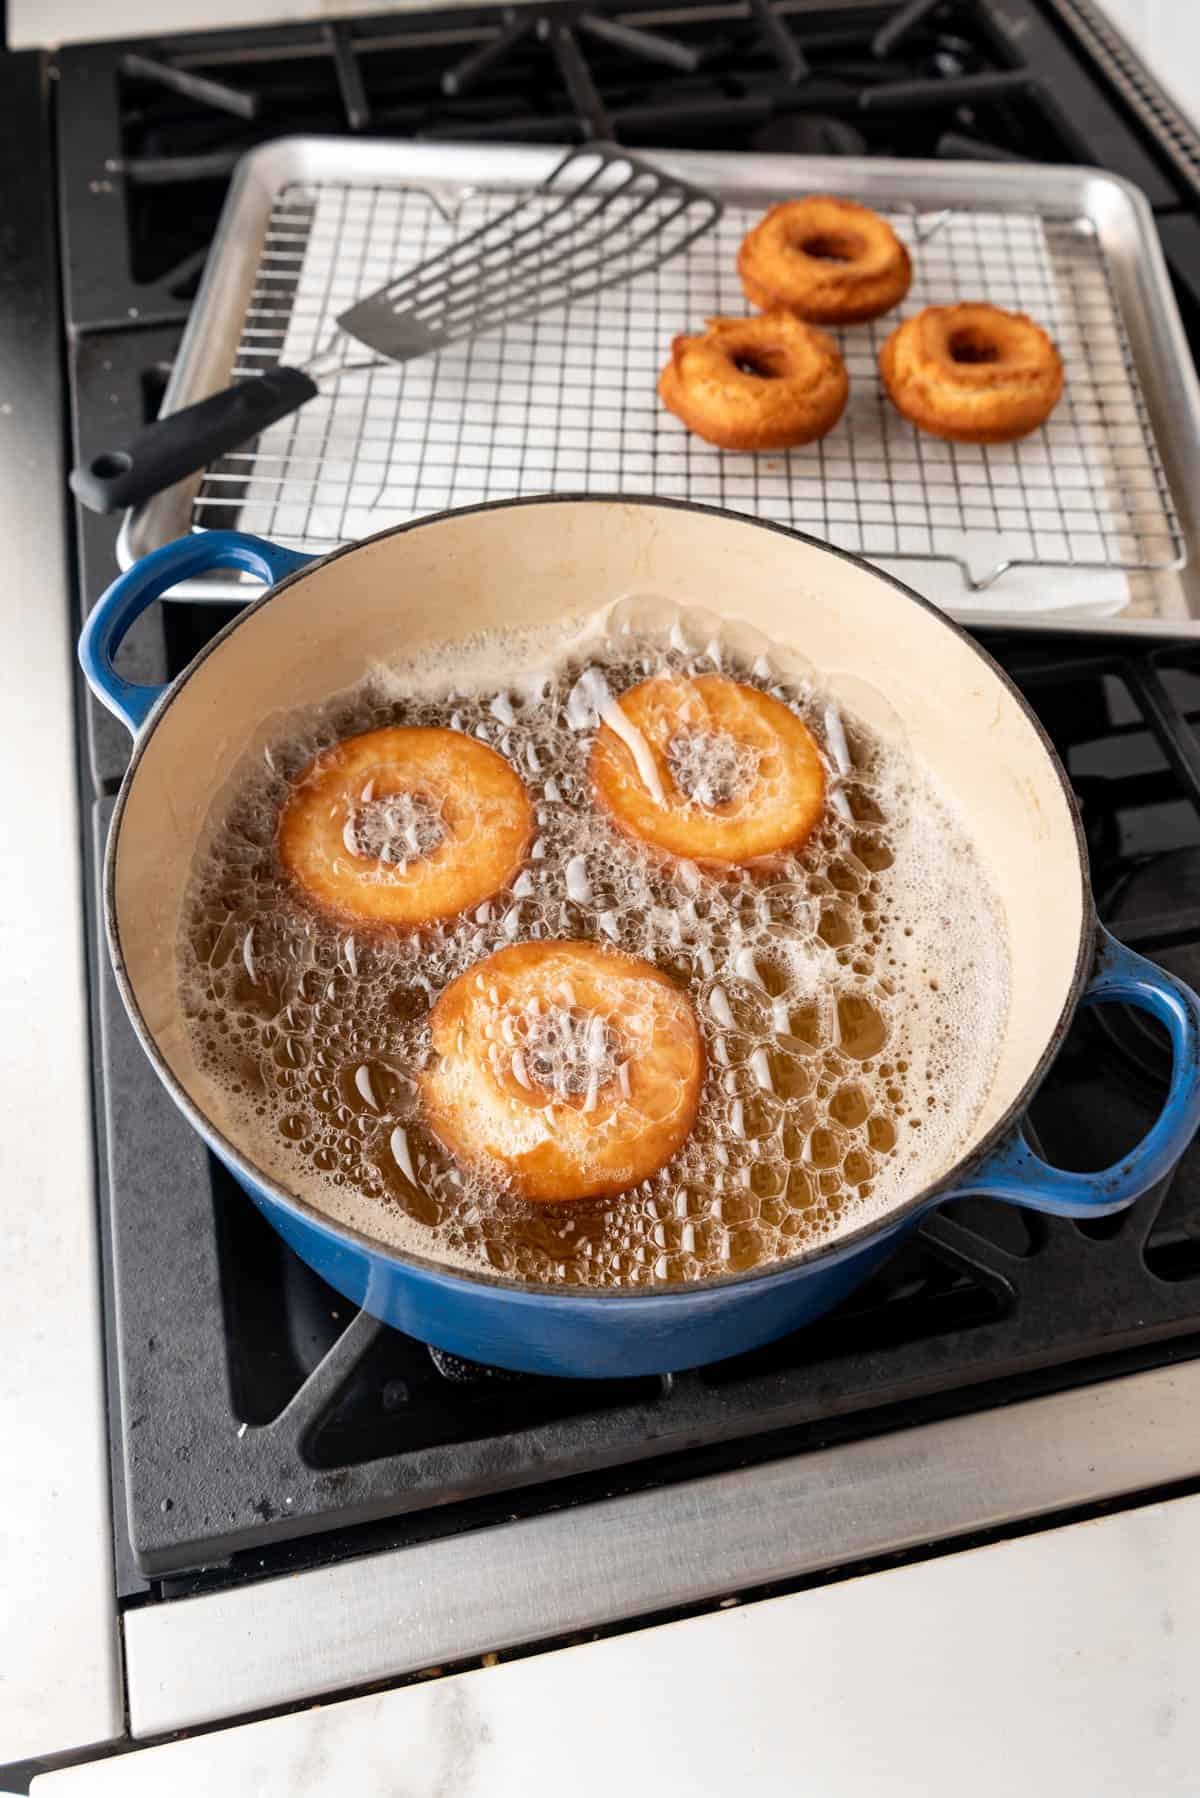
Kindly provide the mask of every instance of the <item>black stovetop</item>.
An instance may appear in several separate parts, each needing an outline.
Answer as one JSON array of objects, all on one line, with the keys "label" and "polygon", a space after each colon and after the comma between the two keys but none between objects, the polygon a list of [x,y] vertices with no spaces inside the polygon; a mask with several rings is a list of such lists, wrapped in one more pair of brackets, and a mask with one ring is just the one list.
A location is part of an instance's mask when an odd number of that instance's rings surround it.
[{"label": "black stovetop", "polygon": [[[1126,1215],[1086,1226],[978,1200],[947,1205],[871,1284],[830,1317],[756,1354],[675,1377],[594,1384],[499,1375],[453,1362],[357,1313],[286,1250],[179,1116],[136,1045],[93,928],[96,1093],[108,1259],[107,1297],[118,1576],[122,1595],[168,1594],[573,1501],[1193,1354],[1200,1348],[1200,1150]],[[1066,31],[1060,0],[969,0],[768,10],[764,0],[641,11],[559,1],[513,17],[493,7],[63,50],[55,88],[72,423],[78,457],[154,413],[237,154],[258,141],[296,131],[550,142],[613,132],[630,146],[1096,161],[1138,182],[1154,205],[1193,346],[1200,349],[1200,201]],[[1083,810],[1100,914],[1120,936],[1194,979],[1200,974],[1200,651],[1010,633],[986,640],[1032,701],[1066,763]],[[1119,1011],[1081,1016],[1032,1111],[1046,1156],[1075,1168],[1105,1165],[1144,1132],[1163,1091],[1163,1048],[1152,1028]],[[176,603],[144,618],[126,652],[133,677],[159,681],[178,671],[227,616],[223,608]],[[95,871],[128,744],[106,713],[82,699],[83,758],[95,801],[87,896],[95,926]],[[113,520],[78,515],[80,616],[115,574]]]}]

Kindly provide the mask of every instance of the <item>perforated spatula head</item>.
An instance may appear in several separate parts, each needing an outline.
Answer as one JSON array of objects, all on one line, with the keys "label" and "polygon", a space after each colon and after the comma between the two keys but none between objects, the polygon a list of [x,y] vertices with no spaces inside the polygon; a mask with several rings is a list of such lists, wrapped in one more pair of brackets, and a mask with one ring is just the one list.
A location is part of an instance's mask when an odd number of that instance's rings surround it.
[{"label": "perforated spatula head", "polygon": [[[349,308],[336,323],[377,358],[404,361],[581,299],[655,269],[684,250],[715,223],[723,209],[714,198],[610,144],[573,151],[560,162],[544,184],[503,213]],[[99,513],[136,505],[242,444],[317,396],[319,381],[334,380],[358,362],[347,359],[338,334],[302,368],[278,365],[161,418],[72,470],[70,486],[83,503]]]},{"label": "perforated spatula head", "polygon": [[338,326],[384,358],[404,361],[586,297],[665,264],[713,226],[723,210],[715,198],[611,145],[597,144],[569,153],[540,187],[503,213],[355,304],[338,317]]}]

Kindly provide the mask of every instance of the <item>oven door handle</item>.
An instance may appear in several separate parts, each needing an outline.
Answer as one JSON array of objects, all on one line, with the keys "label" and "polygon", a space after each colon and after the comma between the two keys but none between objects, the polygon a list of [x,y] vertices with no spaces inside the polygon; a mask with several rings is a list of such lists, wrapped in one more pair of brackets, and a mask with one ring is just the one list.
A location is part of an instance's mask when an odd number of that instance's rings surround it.
[{"label": "oven door handle", "polygon": [[90,687],[103,704],[136,736],[170,685],[133,684],[118,673],[112,660],[133,623],[150,605],[176,585],[199,574],[221,568],[247,572],[271,587],[316,559],[250,535],[229,531],[201,532],[166,545],[146,555],[113,582],[97,602],[86,621],[79,642],[79,660]]},{"label": "oven door handle", "polygon": [[1120,1210],[1168,1175],[1200,1125],[1200,1000],[1191,990],[1148,959],[1120,944],[1106,931],[1098,927],[1097,965],[1080,1004],[1115,1002],[1131,1005],[1154,1016],[1167,1030],[1172,1054],[1170,1081],[1162,1110],[1146,1135],[1116,1163],[1100,1171],[1085,1173],[1055,1168],[1035,1154],[1020,1127],[955,1190],[955,1197],[972,1191],[998,1197],[1044,1212],[1067,1217],[1100,1216]]}]

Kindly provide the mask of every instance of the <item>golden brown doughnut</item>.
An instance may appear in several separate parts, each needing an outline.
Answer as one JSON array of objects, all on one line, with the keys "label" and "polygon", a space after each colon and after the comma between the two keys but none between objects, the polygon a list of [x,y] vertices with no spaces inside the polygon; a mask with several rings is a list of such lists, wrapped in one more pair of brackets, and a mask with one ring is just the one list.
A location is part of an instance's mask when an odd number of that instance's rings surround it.
[{"label": "golden brown doughnut", "polygon": [[718,447],[730,450],[759,451],[784,449],[822,438],[839,420],[850,389],[844,364],[833,340],[786,312],[777,311],[752,318],[712,318],[703,335],[677,336],[657,387],[661,401],[695,434]]},{"label": "golden brown doughnut", "polygon": [[348,738],[316,757],[301,774],[281,813],[278,842],[282,865],[309,898],[328,910],[365,922],[416,926],[469,909],[494,894],[517,871],[532,835],[533,809],[521,779],[502,755],[471,737],[442,728],[392,727]]},{"label": "golden brown doughnut", "polygon": [[814,324],[843,324],[865,321],[887,312],[907,294],[913,274],[908,251],[884,218],[855,202],[824,195],[775,204],[741,243],[737,267],[747,299],[763,309],[783,308]]},{"label": "golden brown doughnut", "polygon": [[940,438],[969,443],[1004,443],[1027,435],[1045,422],[1061,396],[1065,376],[1057,349],[1045,332],[1026,315],[1007,312],[989,304],[973,302],[926,309],[897,326],[885,342],[879,356],[880,373],[893,405],[919,428]]},{"label": "golden brown doughnut", "polygon": [[444,1146],[461,1162],[493,1169],[517,1195],[539,1202],[615,1196],[657,1171],[685,1140],[695,1120],[705,1065],[701,1034],[690,1002],[668,977],[643,960],[580,941],[539,941],[508,946],[463,972],[444,990],[430,1014],[435,1063],[420,1075],[427,1119]]},{"label": "golden brown doughnut", "polygon": [[652,677],[623,694],[619,702],[621,712],[645,745],[655,772],[655,791],[647,786],[630,746],[606,723],[602,724],[592,750],[589,772],[595,798],[620,827],[655,848],[691,860],[726,866],[744,864],[801,845],[819,820],[825,801],[825,777],[819,750],[807,728],[784,704],[755,688],[714,675]]}]

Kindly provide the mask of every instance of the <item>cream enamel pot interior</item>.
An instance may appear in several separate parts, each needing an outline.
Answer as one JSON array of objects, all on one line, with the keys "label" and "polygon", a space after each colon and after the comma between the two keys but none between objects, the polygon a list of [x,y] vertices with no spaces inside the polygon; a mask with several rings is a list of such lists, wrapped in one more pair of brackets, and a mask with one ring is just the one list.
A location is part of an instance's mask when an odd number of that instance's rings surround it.
[{"label": "cream enamel pot interior", "polygon": [[[108,940],[124,1001],[147,1054],[179,1105],[285,1240],[338,1290],[401,1330],[475,1360],[547,1373],[595,1377],[667,1371],[731,1355],[779,1336],[833,1305],[873,1270],[928,1207],[953,1194],[984,1191],[1044,1210],[1084,1217],[1121,1208],[1168,1171],[1200,1120],[1196,996],[1100,932],[1092,909],[1084,850],[1065,776],[1032,713],[981,647],[926,602],[868,564],[791,531],[694,505],[637,499],[557,497],[492,505],[427,518],[314,561],[237,533],[200,534],[152,553],[113,584],[87,622],[79,652],[90,684],[138,739],[109,833],[105,893]],[[971,828],[1007,921],[1011,954],[1011,1010],[995,1076],[967,1154],[882,1217],[785,1264],[686,1286],[613,1294],[542,1288],[409,1257],[329,1220],[293,1191],[287,1154],[253,1163],[226,1127],[220,1093],[193,1062],[176,989],[175,943],[186,879],[213,800],[246,755],[261,750],[282,711],[320,701],[357,680],[370,662],[514,622],[530,627],[602,607],[628,592],[644,592],[744,620],[801,650],[853,708],[855,682],[880,690],[901,722],[910,752],[932,770]],[[1144,1007],[1168,1028],[1175,1059],[1168,1099],[1146,1138],[1116,1167],[1087,1176],[1046,1167],[1021,1139],[1020,1116],[1080,1002],[1108,998]],[[213,567],[243,568],[275,586],[228,625],[167,690],[134,687],[117,676],[111,658],[134,617],[179,580]]]}]

